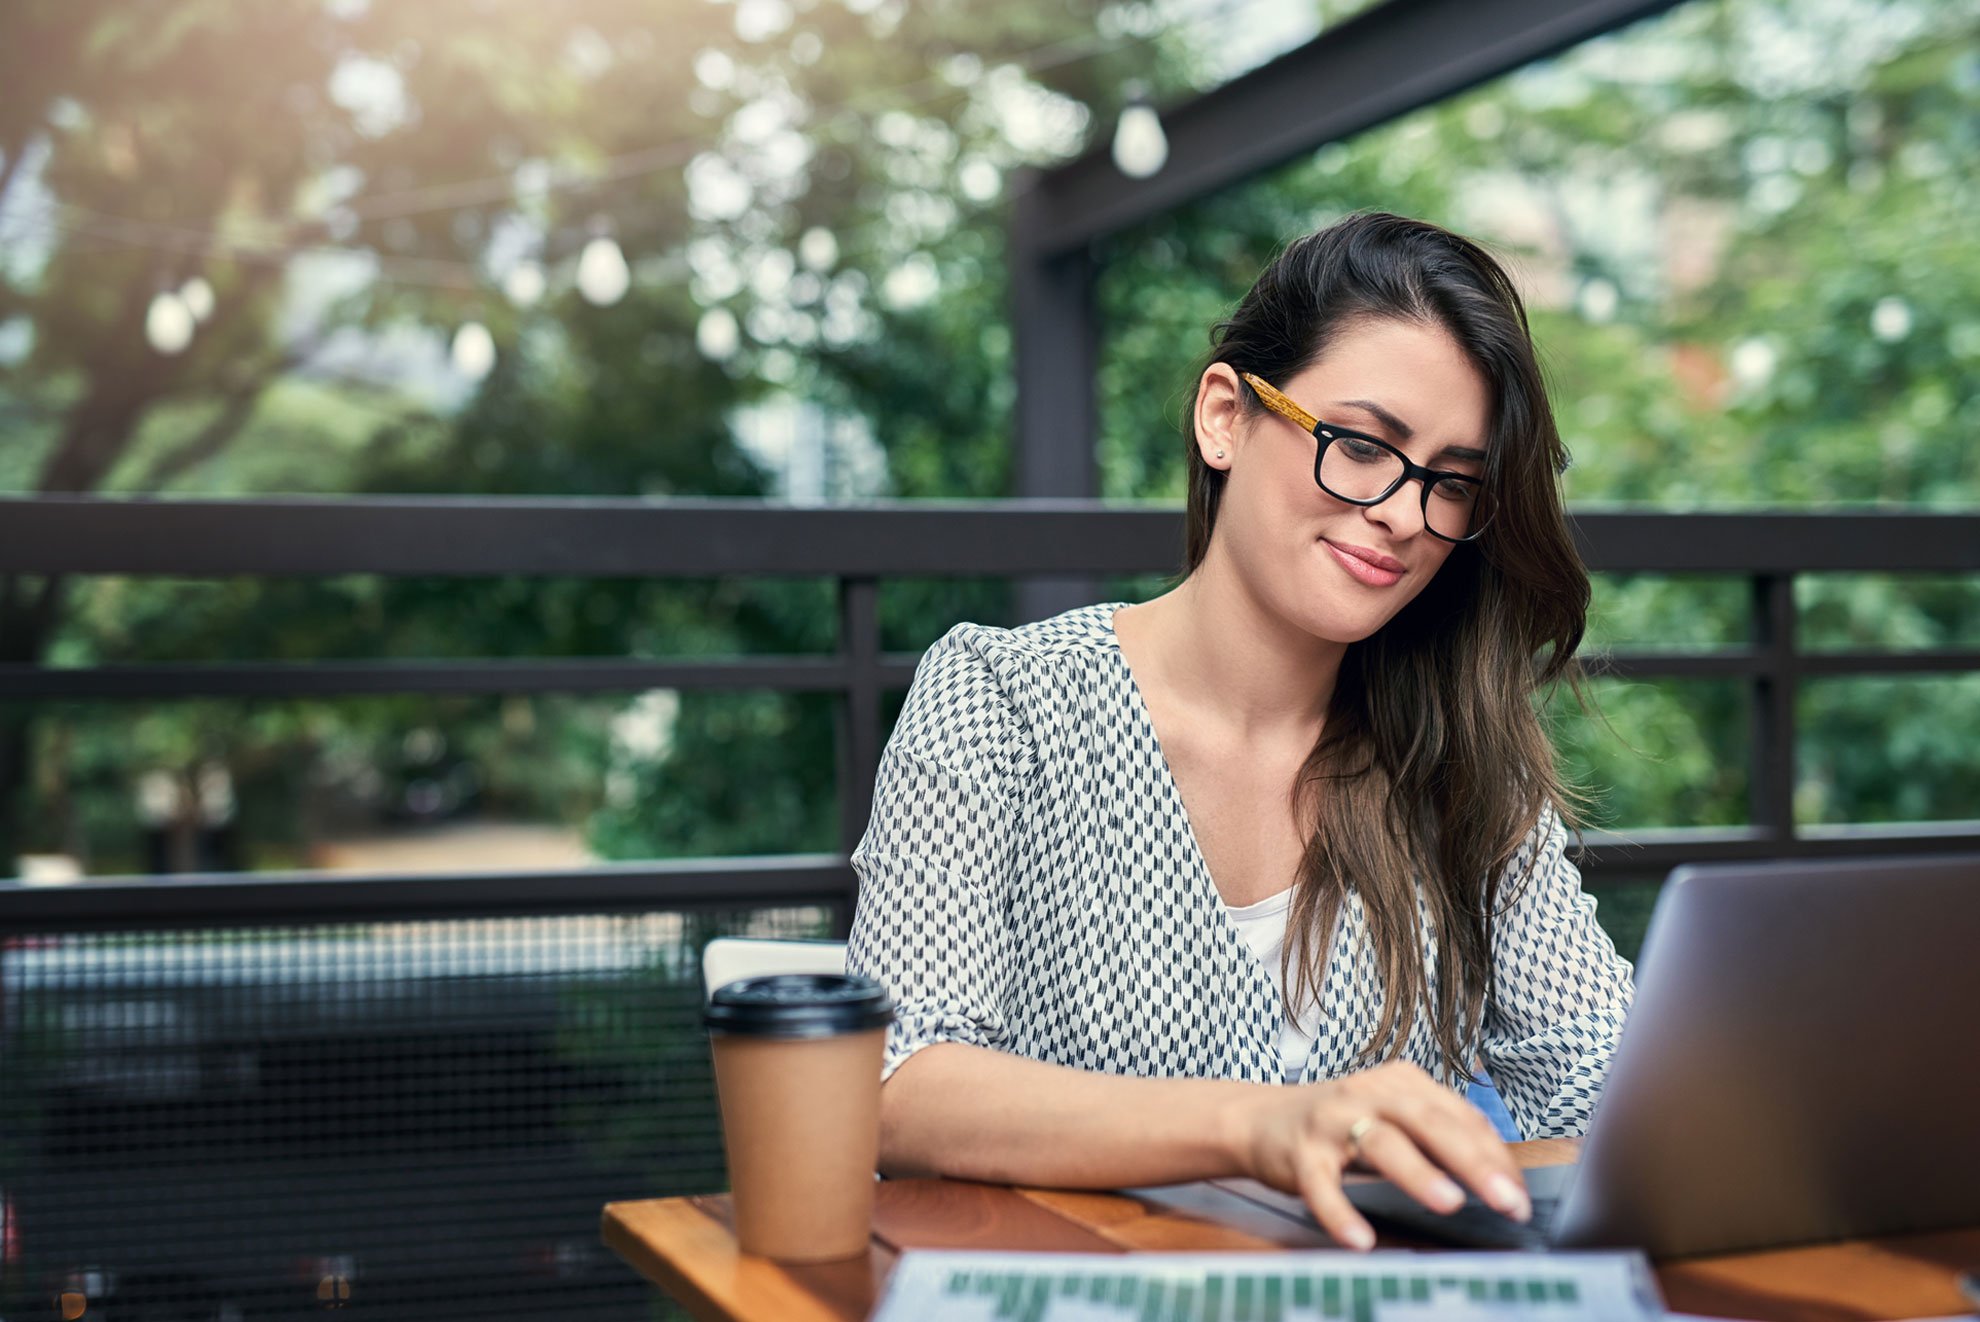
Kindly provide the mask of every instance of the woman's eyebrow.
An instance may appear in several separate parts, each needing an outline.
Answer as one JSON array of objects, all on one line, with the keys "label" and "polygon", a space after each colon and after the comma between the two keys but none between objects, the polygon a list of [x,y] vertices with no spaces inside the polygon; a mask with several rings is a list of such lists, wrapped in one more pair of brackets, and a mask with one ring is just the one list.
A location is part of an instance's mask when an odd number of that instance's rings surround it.
[{"label": "woman's eyebrow", "polygon": [[[1407,441],[1414,436],[1413,428],[1380,404],[1370,400],[1353,399],[1335,401],[1335,406],[1360,409],[1374,417],[1401,440]],[[1483,462],[1487,456],[1484,450],[1468,446],[1448,445],[1439,450],[1438,457],[1466,461]]]},{"label": "woman's eyebrow", "polygon": [[1410,426],[1380,404],[1373,401],[1360,399],[1334,401],[1336,406],[1355,408],[1362,410],[1374,417],[1401,440],[1407,440],[1413,438],[1414,432]]}]

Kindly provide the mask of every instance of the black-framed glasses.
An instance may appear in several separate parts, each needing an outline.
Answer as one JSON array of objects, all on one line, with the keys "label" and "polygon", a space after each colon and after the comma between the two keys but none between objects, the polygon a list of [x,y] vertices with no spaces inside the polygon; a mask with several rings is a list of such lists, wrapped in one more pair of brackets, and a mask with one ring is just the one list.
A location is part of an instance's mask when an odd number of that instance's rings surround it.
[{"label": "black-framed glasses", "polygon": [[1458,544],[1476,539],[1490,521],[1483,480],[1474,475],[1419,466],[1388,441],[1356,430],[1322,422],[1257,375],[1247,372],[1240,374],[1268,406],[1309,432],[1318,442],[1314,464],[1315,481],[1328,495],[1358,506],[1373,506],[1388,500],[1406,481],[1421,480],[1424,528],[1435,537]]}]

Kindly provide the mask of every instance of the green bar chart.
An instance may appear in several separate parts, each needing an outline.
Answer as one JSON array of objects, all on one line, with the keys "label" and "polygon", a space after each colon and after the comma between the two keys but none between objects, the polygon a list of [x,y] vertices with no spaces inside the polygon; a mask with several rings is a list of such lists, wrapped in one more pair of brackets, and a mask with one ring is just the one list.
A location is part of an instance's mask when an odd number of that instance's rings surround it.
[{"label": "green bar chart", "polygon": [[996,1322],[1047,1322],[1054,1300],[1068,1298],[1146,1322],[1287,1322],[1306,1317],[1357,1322],[1377,1322],[1378,1310],[1389,1304],[1435,1305],[1441,1313],[1480,1302],[1516,1305],[1540,1315],[1551,1305],[1572,1308],[1580,1303],[1579,1282],[1565,1276],[1486,1279],[1454,1275],[1436,1276],[1366,1275],[1206,1271],[1200,1278],[1171,1280],[1131,1274],[1059,1272],[1051,1276],[1014,1271],[952,1271],[941,1293],[951,1306],[970,1299],[991,1301]]},{"label": "green bar chart", "polygon": [[1062,1254],[908,1253],[901,1260],[878,1318],[941,1318],[969,1322],[1399,1322],[1411,1319],[1636,1319],[1662,1316],[1646,1262],[1634,1254],[1429,1254],[1391,1252],[1365,1256],[1340,1253],[1066,1255]]}]

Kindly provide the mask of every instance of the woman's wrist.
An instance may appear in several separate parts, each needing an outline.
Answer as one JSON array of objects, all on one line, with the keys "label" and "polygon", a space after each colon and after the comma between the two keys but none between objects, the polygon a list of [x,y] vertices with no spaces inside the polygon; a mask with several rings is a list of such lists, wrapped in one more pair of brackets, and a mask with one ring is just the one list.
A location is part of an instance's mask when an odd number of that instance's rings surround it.
[{"label": "woman's wrist", "polygon": [[1220,1165],[1235,1175],[1256,1178],[1258,1170],[1257,1138],[1264,1109],[1282,1099],[1283,1088],[1273,1085],[1226,1080],[1217,1085],[1219,1095],[1214,1099],[1213,1126],[1216,1137],[1216,1157]]}]

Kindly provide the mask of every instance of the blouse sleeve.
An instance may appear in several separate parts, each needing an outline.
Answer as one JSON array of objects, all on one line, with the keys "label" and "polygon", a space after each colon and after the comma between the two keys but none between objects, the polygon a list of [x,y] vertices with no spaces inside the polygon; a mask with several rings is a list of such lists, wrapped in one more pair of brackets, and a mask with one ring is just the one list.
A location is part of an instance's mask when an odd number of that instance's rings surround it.
[{"label": "blouse sleeve", "polygon": [[1566,857],[1567,831],[1550,804],[1508,867],[1502,895],[1518,892],[1510,907],[1495,921],[1493,942],[1494,986],[1486,1014],[1481,1050],[1494,1083],[1525,1138],[1576,1136],[1585,1132],[1633,997],[1633,970],[1596,919],[1596,901],[1583,890],[1578,869]]},{"label": "blouse sleeve", "polygon": [[847,951],[847,971],[874,978],[888,988],[896,1003],[896,1018],[888,1033],[882,1069],[883,1082],[918,1049],[947,1040],[987,1047],[1005,1047],[1012,940],[1005,904],[1019,831],[1021,783],[1029,742],[988,665],[961,625],[924,655],[880,764],[869,825],[851,857],[860,885]]}]

